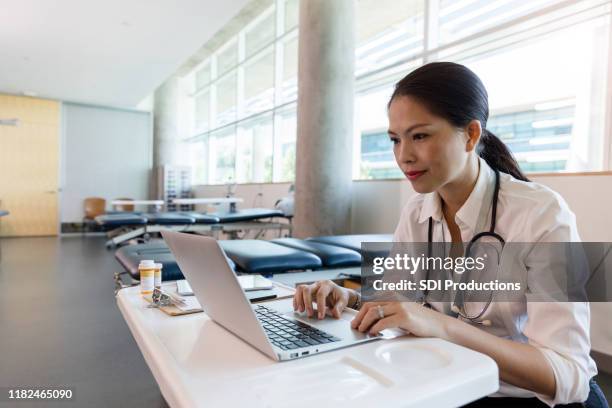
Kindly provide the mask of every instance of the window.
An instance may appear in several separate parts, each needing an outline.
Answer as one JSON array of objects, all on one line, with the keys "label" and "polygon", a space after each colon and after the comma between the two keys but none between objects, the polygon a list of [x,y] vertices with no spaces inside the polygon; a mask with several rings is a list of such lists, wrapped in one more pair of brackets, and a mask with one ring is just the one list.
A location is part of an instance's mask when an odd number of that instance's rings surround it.
[{"label": "window", "polygon": [[285,10],[284,12],[285,28],[285,32],[289,32],[298,26],[299,4],[299,0],[284,0],[284,6]]},{"label": "window", "polygon": [[208,63],[197,71],[195,75],[196,89],[200,89],[209,84],[211,79],[211,68],[210,63]]},{"label": "window", "polygon": [[439,4],[438,27],[438,36],[441,44],[456,41],[483,30],[494,27],[543,8],[560,0],[440,0]]},{"label": "window", "polygon": [[283,67],[281,81],[281,87],[280,96],[281,102],[287,102],[297,100],[298,80],[297,76],[298,60],[298,38],[296,32],[296,35],[282,43],[281,48],[283,63]]},{"label": "window", "polygon": [[[500,52],[491,52],[463,61],[479,75],[489,90],[491,131],[498,122],[507,124],[501,137],[509,146],[524,171],[549,171],[570,170],[574,171],[601,170],[603,166],[602,144],[603,134],[600,124],[604,122],[604,96],[601,88],[607,69],[607,56],[600,47],[607,42],[607,20],[596,19],[580,24],[507,48]],[[598,147],[595,151],[588,151],[593,147]]]},{"label": "window", "polygon": [[195,96],[195,128],[199,130],[207,130],[210,125],[210,94],[209,89]]},{"label": "window", "polygon": [[244,72],[245,77],[244,94],[244,101],[243,116],[249,116],[255,113],[271,109],[274,105],[274,65],[275,61],[274,54],[274,48],[270,47],[256,57],[252,59],[245,65]]},{"label": "window", "polygon": [[276,117],[275,130],[274,157],[274,169],[273,176],[275,182],[286,182],[295,180],[296,149],[297,111],[295,103],[284,109],[279,111]]},{"label": "window", "polygon": [[356,75],[359,76],[416,55],[423,51],[424,0],[401,1],[393,0],[358,0],[356,10],[356,40],[355,65]]},{"label": "window", "polygon": [[249,183],[294,181],[295,172],[296,112],[295,103],[297,99],[297,33],[299,0],[275,0],[273,6],[265,10],[219,48],[188,76],[192,91],[193,118],[190,135],[186,139],[196,183],[207,184],[221,184],[229,182]]},{"label": "window", "polygon": [[217,60],[217,74],[222,75],[230,69],[236,66],[238,61],[238,45],[237,41],[233,41],[226,45],[225,49],[218,54]]},{"label": "window", "polygon": [[263,18],[252,27],[245,32],[245,49],[247,59],[250,55],[251,56],[264,47],[272,43],[275,37],[275,30],[276,26],[275,22],[276,16],[273,9],[271,9],[262,15]]},{"label": "window", "polygon": [[218,81],[216,85],[216,117],[215,126],[221,126],[236,120],[237,108],[237,71],[233,71]]},{"label": "window", "polygon": [[259,183],[272,182],[273,158],[273,118],[272,114],[266,114],[258,117],[252,120],[241,122],[238,133],[236,171],[236,182],[240,183],[253,182]]},{"label": "window", "polygon": [[356,103],[356,119],[355,128],[363,130],[357,134],[358,161],[359,166],[356,170],[360,179],[372,179],[396,177],[401,177],[402,173],[397,167],[387,132],[388,124],[386,107],[393,90],[391,86],[358,95]]},{"label": "window", "polygon": [[548,108],[544,103],[542,109],[537,106],[532,109],[520,109],[516,111],[496,115],[490,118],[487,128],[503,140],[513,153],[523,170],[529,172],[563,170],[567,168],[570,155],[571,137],[573,120],[575,113],[575,100],[567,99],[552,104]]},{"label": "window", "polygon": [[235,180],[236,146],[236,134],[234,126],[229,126],[220,130],[211,133],[208,139],[209,159],[209,179],[213,184],[224,183],[230,181]]},{"label": "window", "polygon": [[[386,50],[393,49],[393,41],[403,44],[385,57],[357,67],[356,140],[358,165],[354,166],[354,178],[381,178],[401,176],[396,167],[386,133],[388,123],[385,107],[396,81],[424,62],[439,60],[459,62],[468,66],[482,79],[489,93],[490,116],[487,128],[501,138],[510,148],[524,172],[602,170],[604,166],[604,115],[608,62],[610,1],[584,0],[572,2],[551,0],[430,0],[428,8],[423,1],[391,2],[384,13],[368,0],[358,0],[360,12],[376,22],[376,13],[383,13],[382,19],[387,22],[386,32],[390,39],[408,21],[423,34],[404,31],[403,35],[411,41],[389,40]],[[381,35],[374,24],[356,50],[357,62],[366,55],[367,43],[376,48]],[[358,33],[368,31],[358,27]],[[364,24],[359,17],[356,24]],[[428,27],[423,21],[432,21]]]}]

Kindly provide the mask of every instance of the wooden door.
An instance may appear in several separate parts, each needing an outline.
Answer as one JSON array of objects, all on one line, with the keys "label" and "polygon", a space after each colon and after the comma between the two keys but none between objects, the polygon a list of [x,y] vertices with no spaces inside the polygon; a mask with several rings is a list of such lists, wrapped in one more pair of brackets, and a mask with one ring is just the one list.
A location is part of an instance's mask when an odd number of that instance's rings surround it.
[{"label": "wooden door", "polygon": [[18,119],[17,126],[0,125],[0,209],[7,210],[11,213],[0,220],[0,236],[33,236],[58,235],[58,211],[59,161],[60,141],[60,103],[56,101],[6,95],[0,95],[0,119]]}]

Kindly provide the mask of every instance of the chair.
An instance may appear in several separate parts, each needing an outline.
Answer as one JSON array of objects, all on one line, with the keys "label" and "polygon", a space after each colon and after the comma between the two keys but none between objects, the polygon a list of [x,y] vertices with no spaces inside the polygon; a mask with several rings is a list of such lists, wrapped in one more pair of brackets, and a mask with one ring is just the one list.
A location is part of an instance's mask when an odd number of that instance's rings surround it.
[{"label": "chair", "polygon": [[94,222],[95,217],[104,214],[106,210],[106,201],[104,198],[96,197],[89,197],[84,200],[84,216],[82,222],[83,226],[82,231],[84,235],[86,231],[85,227],[87,227],[87,233],[90,229],[90,227]]}]

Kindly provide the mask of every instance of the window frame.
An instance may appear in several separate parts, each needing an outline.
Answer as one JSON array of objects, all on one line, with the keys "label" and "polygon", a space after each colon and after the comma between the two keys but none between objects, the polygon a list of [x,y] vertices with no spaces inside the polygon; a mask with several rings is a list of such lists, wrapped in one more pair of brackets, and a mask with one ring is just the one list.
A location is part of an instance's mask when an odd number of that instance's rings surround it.
[{"label": "window frame", "polygon": [[[255,121],[259,118],[271,115],[274,147],[272,161],[276,163],[277,142],[278,120],[297,103],[297,97],[282,100],[282,85],[284,64],[283,47],[285,43],[298,36],[299,24],[285,32],[285,4],[286,0],[275,0],[273,4],[260,13],[194,68],[186,78],[191,84],[191,91],[188,95],[193,116],[190,126],[189,136],[183,139],[182,143],[209,143],[210,137],[231,127],[236,129],[236,140],[238,140],[238,130],[243,125]],[[245,106],[245,69],[250,65],[265,57],[271,48],[274,60],[272,106],[271,108],[245,115],[243,110]],[[217,90],[219,82],[234,74],[234,69],[237,75],[236,98],[236,119],[218,126]],[[271,15],[275,14],[275,27],[274,38],[259,47],[246,58],[246,34]],[[209,93],[209,123],[206,129],[196,129],[195,102],[196,98],[207,92]],[[218,56],[230,48],[237,45],[237,63],[218,75]],[[197,87],[196,78],[197,72],[210,65],[210,81]],[[207,179],[198,184],[208,185],[220,185],[224,184],[212,181],[210,169],[206,174]],[[271,183],[288,183],[288,181],[276,181],[280,176],[273,165],[273,178]],[[238,157],[238,143],[233,156]],[[209,163],[205,166],[209,169],[216,164]],[[238,184],[259,184],[250,182],[243,182]],[[210,147],[205,149],[210,156]],[[202,159],[210,162],[209,158]]]},{"label": "window frame", "polygon": [[[584,13],[600,8],[608,10],[595,17],[588,16],[583,20],[575,21],[575,17],[571,13],[563,14],[564,10],[583,5],[570,0],[560,1],[511,19],[500,24],[489,27],[453,41],[440,45],[438,37],[439,29],[439,14],[440,0],[424,0],[424,19],[423,52],[356,77],[356,101],[359,94],[365,94],[388,85],[394,80],[385,83],[385,79],[393,78],[399,72],[407,72],[406,66],[414,65],[414,61],[421,61],[421,64],[436,61],[440,53],[458,48],[457,52],[445,55],[444,59],[454,58],[470,50],[461,50],[461,46],[474,42],[480,38],[499,34],[503,36],[490,41],[496,43],[502,40],[518,36],[516,32],[504,33],[504,32],[533,21],[539,17],[551,15],[558,12],[562,15],[544,23],[553,25],[558,22],[570,20],[570,24],[552,29],[544,34],[548,34],[606,15],[608,19],[608,52],[605,79],[606,83],[605,100],[604,104],[602,149],[603,153],[601,170],[586,171],[532,172],[525,172],[529,175],[542,175],[559,174],[563,175],[606,174],[612,172],[612,19],[612,0],[591,1],[596,5],[588,5],[589,0],[581,0],[586,7]],[[361,156],[354,156],[358,163],[353,163],[353,181],[394,180],[402,180],[402,178],[390,178],[368,179],[359,178],[356,169],[361,167]],[[538,38],[538,34],[534,34],[528,29],[528,39]],[[355,129],[355,134],[361,137],[361,129]],[[475,56],[471,53],[470,58]],[[476,45],[475,48],[483,45]]]}]

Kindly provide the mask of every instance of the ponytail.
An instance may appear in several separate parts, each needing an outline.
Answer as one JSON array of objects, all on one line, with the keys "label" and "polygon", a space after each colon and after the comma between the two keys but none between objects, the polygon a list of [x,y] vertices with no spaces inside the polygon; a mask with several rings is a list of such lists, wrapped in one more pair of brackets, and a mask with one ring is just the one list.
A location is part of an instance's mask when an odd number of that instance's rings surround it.
[{"label": "ponytail", "polygon": [[518,180],[529,181],[520,169],[518,164],[505,144],[486,128],[489,113],[488,94],[483,84],[476,74],[463,65],[449,62],[434,62],[422,66],[411,72],[397,83],[388,105],[398,96],[409,96],[416,99],[436,115],[445,119],[454,126],[458,128],[464,128],[473,120],[479,120],[483,130],[476,152],[494,169],[511,175]]},{"label": "ponytail", "polygon": [[509,174],[516,179],[529,182],[530,181],[521,170],[517,162],[505,144],[496,136],[491,132],[484,128],[481,137],[477,147],[477,152],[480,157],[485,160],[490,167],[501,172]]}]

